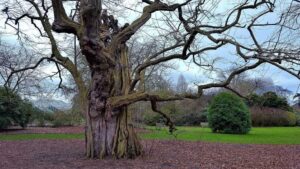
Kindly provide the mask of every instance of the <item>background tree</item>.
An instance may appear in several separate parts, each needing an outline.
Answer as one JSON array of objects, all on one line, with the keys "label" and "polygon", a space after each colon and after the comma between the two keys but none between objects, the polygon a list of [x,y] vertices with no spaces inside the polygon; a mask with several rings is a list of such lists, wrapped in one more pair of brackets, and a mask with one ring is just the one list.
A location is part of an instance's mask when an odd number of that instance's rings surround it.
[{"label": "background tree", "polygon": [[187,84],[186,80],[182,74],[178,77],[176,88],[176,91],[179,93],[183,94],[187,92],[188,88],[188,82]]},{"label": "background tree", "polygon": [[3,42],[0,45],[0,84],[4,85],[6,82],[6,87],[8,87],[12,92],[24,95],[31,96],[35,95],[36,93],[40,92],[41,87],[40,83],[42,78],[41,77],[42,72],[38,70],[23,71],[16,73],[11,77],[11,72],[18,70],[22,68],[27,67],[32,64],[35,64],[38,58],[24,47],[21,46],[17,47],[18,46],[13,47],[10,45]]},{"label": "background tree", "polygon": [[269,107],[278,108],[284,110],[291,111],[292,109],[289,105],[286,98],[278,96],[275,92],[265,92],[264,94],[260,96],[261,95],[253,94],[249,95],[248,104],[251,106],[260,106]]},{"label": "background tree", "polygon": [[29,101],[21,99],[19,95],[15,93],[11,90],[3,87],[0,87],[0,129],[6,128],[13,124],[15,124],[19,125],[23,128],[25,128],[30,121],[33,114],[38,111]]}]

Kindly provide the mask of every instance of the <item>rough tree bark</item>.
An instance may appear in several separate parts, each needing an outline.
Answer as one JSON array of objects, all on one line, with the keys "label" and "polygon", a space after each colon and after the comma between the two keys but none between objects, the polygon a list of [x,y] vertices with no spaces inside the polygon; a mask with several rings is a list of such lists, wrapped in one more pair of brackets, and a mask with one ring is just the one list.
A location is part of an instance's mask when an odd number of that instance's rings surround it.
[{"label": "rough tree bark", "polygon": [[[104,11],[101,19],[101,1],[97,0],[91,0],[87,1],[82,1],[80,10],[81,14],[82,30],[79,35],[80,46],[89,64],[91,72],[92,80],[88,95],[88,100],[86,114],[86,155],[91,158],[102,158],[106,157],[125,158],[133,158],[141,154],[141,146],[137,136],[135,133],[128,114],[126,105],[119,107],[112,107],[108,100],[110,97],[128,94],[130,82],[129,75],[127,49],[126,44],[121,44],[108,48],[109,44],[107,36],[112,36],[108,31],[112,26],[111,22],[107,21]],[[110,21],[114,21],[112,18]]]},{"label": "rough tree bark", "polygon": [[109,156],[117,158],[133,158],[141,154],[142,148],[138,138],[133,128],[128,111],[127,106],[124,106],[113,108],[108,100],[111,96],[124,95],[128,94],[130,83],[127,56],[127,50],[125,45],[120,45],[120,53],[116,53],[116,66],[104,69],[98,68],[92,70],[92,82],[88,97],[88,104],[86,118],[87,122],[86,131],[86,152],[88,157],[93,158],[103,158]]}]

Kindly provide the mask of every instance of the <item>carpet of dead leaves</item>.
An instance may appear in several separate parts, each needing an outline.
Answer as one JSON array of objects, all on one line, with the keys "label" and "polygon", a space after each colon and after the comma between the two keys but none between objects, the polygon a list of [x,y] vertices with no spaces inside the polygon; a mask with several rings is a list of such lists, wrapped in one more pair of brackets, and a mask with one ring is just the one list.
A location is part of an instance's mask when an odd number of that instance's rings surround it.
[{"label": "carpet of dead leaves", "polygon": [[[59,169],[107,169],[115,169],[119,168],[138,169],[144,168],[151,169],[209,169],[255,169],[300,169],[300,145],[252,145],[196,142],[182,141],[165,141],[151,140],[143,141],[144,149],[144,154],[140,157],[134,160],[116,160],[112,159],[98,160],[93,160],[85,158],[84,153],[84,140],[32,140],[30,141],[0,141],[0,168],[7,169]],[[57,129],[61,132],[79,131],[79,129]]]}]

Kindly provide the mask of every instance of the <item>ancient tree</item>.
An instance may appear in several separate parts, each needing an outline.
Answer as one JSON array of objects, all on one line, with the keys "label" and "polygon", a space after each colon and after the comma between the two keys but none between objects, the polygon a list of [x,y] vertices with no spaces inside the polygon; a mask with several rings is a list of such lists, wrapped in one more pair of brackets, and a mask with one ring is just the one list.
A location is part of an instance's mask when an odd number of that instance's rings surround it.
[{"label": "ancient tree", "polygon": [[[294,73],[295,70],[278,61],[285,60],[296,63],[295,57],[284,58],[282,50],[269,47],[273,45],[266,40],[262,42],[258,40],[254,31],[256,27],[271,26],[277,25],[281,20],[271,23],[259,19],[275,10],[274,2],[270,0],[248,0],[244,2],[234,4],[230,9],[222,11],[222,15],[213,13],[219,2],[202,0],[198,1],[189,0],[174,4],[166,1],[158,0],[153,1],[147,0],[142,0],[141,10],[138,17],[132,22],[121,25],[104,4],[113,2],[116,6],[120,2],[97,0],[76,0],[70,16],[66,13],[70,7],[63,3],[69,0],[11,0],[20,7],[28,6],[27,10],[16,12],[12,2],[3,3],[3,13],[6,17],[5,23],[15,29],[18,35],[22,37],[22,28],[18,25],[24,20],[30,21],[33,28],[37,29],[40,37],[47,39],[51,46],[50,55],[43,57],[34,65],[12,71],[11,76],[16,73],[35,68],[44,61],[49,61],[55,63],[59,74],[61,68],[68,70],[75,81],[79,94],[82,111],[86,116],[86,129],[85,133],[86,149],[86,155],[91,158],[113,157],[118,158],[134,158],[142,153],[142,147],[132,125],[128,105],[140,101],[149,101],[153,111],[158,113],[165,117],[165,124],[170,127],[170,131],[174,131],[174,125],[169,117],[159,110],[158,102],[200,98],[205,89],[217,87],[223,87],[230,89],[229,85],[232,79],[237,75],[266,63],[270,63],[291,73],[299,79],[299,74]],[[196,66],[214,69],[213,61],[203,54],[209,51],[213,51],[226,46],[233,47],[235,53],[240,59],[240,64],[231,71],[224,80],[198,85],[198,91],[191,93],[184,93],[176,95],[160,95],[147,92],[143,88],[145,72],[153,66],[177,59],[182,60],[189,60]],[[162,22],[171,27],[167,33],[160,37],[167,37],[163,46],[153,53],[150,54],[132,68],[128,50],[128,41],[151,20],[153,15],[158,12],[163,13],[167,18]],[[79,42],[80,49],[88,64],[91,74],[91,83],[86,83],[76,64],[76,60],[63,54],[58,42],[56,33],[63,34],[73,34]],[[240,28],[248,34],[247,42],[234,37],[229,31]],[[213,18],[222,16],[218,21],[210,22]],[[204,9],[210,5],[211,9]],[[246,18],[243,13],[248,13]]]}]

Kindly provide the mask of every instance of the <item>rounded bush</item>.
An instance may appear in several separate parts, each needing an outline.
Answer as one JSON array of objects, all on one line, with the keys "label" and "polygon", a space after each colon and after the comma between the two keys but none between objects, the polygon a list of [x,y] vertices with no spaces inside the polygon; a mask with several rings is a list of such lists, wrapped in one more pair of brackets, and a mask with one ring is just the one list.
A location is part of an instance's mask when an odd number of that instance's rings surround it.
[{"label": "rounded bush", "polygon": [[249,110],[245,103],[237,96],[231,93],[223,92],[214,97],[214,98],[211,103],[208,110],[208,118],[209,126],[212,130],[214,132],[233,134],[245,134],[249,132],[251,128],[251,120]]}]

